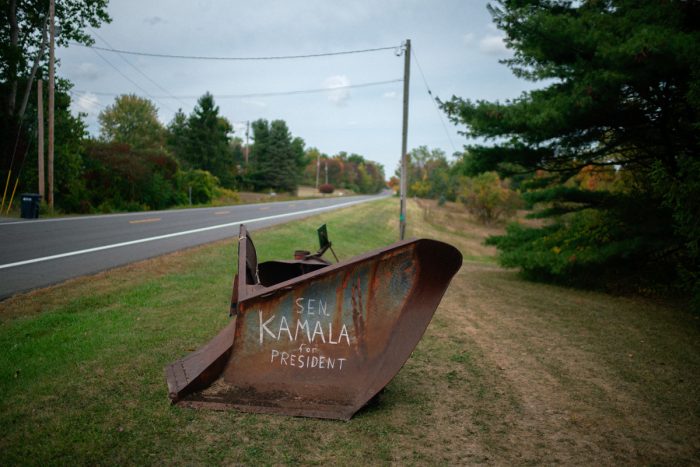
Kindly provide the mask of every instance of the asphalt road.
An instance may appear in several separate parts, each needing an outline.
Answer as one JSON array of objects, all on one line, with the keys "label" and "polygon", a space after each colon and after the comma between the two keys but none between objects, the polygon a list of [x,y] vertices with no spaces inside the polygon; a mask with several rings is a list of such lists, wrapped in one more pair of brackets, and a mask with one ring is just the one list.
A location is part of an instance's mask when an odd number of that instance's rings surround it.
[{"label": "asphalt road", "polygon": [[240,224],[244,223],[249,231],[317,214],[321,212],[377,199],[377,196],[356,196],[352,197],[316,199],[210,208],[204,208],[105,215],[14,221],[0,220],[0,300],[18,293],[64,281],[71,278],[93,273],[193,246],[237,236]]}]

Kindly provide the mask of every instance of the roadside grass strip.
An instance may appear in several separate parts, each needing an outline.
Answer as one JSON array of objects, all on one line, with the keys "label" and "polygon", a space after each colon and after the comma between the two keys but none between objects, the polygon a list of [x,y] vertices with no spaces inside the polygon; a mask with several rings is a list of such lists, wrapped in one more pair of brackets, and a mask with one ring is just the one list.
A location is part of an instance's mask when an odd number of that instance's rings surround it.
[{"label": "roadside grass strip", "polygon": [[[226,325],[236,258],[235,241],[222,241],[144,261],[0,301],[0,465],[151,464],[165,465],[256,464],[448,464],[697,464],[700,441],[700,335],[698,319],[673,305],[522,281],[516,272],[493,265],[494,251],[480,242],[496,229],[484,229],[460,214],[446,211],[432,220],[449,219],[451,224],[438,229],[424,219],[413,201],[409,205],[409,236],[432,237],[455,244],[467,258],[413,355],[382,393],[348,422],[171,407],[163,373],[165,365],[200,347]],[[316,250],[316,228],[326,222],[335,251],[343,259],[392,243],[398,236],[398,199],[392,198],[350,207],[254,232],[260,261],[291,257],[295,249]]]}]

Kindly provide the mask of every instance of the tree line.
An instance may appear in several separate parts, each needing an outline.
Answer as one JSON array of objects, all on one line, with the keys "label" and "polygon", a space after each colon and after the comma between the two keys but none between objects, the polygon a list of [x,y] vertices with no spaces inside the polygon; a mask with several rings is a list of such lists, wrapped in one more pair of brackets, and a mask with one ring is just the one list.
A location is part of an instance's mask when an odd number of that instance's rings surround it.
[{"label": "tree line", "polygon": [[[233,126],[221,113],[211,94],[205,92],[188,116],[180,108],[166,128],[158,119],[156,106],[149,100],[132,94],[120,95],[99,114],[100,131],[98,139],[87,137],[83,115],[74,116],[69,112],[70,95],[60,91],[57,131],[66,141],[56,148],[56,204],[65,212],[107,212],[127,210],[162,209],[174,205],[206,203],[221,192],[235,199],[234,191],[245,190],[295,193],[300,183],[312,181],[305,178],[305,170],[318,150],[314,148],[306,149],[304,139],[293,136],[283,120],[255,120],[251,125],[253,143],[248,146],[239,138],[233,136]],[[357,155],[350,162],[342,153],[332,158],[323,157],[331,161],[332,183],[363,193],[375,193],[384,186],[383,169],[377,164]],[[37,183],[36,164],[24,166],[20,189],[34,191]],[[28,154],[34,150],[35,141],[29,141]],[[63,152],[69,146],[70,152]]]},{"label": "tree line", "polygon": [[[55,206],[65,212],[106,212],[126,210],[157,209],[188,203],[205,203],[221,193],[233,199],[237,190],[295,192],[301,182],[311,182],[306,176],[306,168],[316,162],[318,149],[306,147],[304,139],[292,134],[285,121],[260,119],[251,123],[252,144],[246,145],[240,137],[235,136],[231,122],[222,115],[211,94],[202,95],[188,115],[181,108],[166,126],[159,121],[157,107],[150,100],[131,94],[120,95],[99,113],[99,137],[88,136],[84,114],[73,115],[69,109],[74,93],[70,82],[58,77],[55,89]],[[38,187],[37,148],[37,79],[46,79],[48,75],[47,36],[48,2],[11,2],[0,14],[0,132],[0,176],[3,190],[8,187],[7,202],[12,192],[36,192]],[[56,13],[61,32],[57,39],[58,45],[67,46],[72,42],[90,45],[94,42],[84,30],[86,26],[98,27],[102,23],[111,21],[106,11],[107,0],[85,0],[67,8],[57,5]],[[322,156],[331,166],[331,183],[363,193],[378,192],[384,185],[383,167],[356,154],[349,159],[343,152],[334,157]],[[44,86],[43,99],[47,103],[48,86]],[[44,111],[45,127],[48,115]]]},{"label": "tree line", "polygon": [[[490,224],[508,219],[514,215],[518,208],[524,207],[519,190],[519,178],[502,178],[495,172],[472,173],[469,169],[469,153],[455,153],[450,161],[442,149],[431,149],[426,146],[420,146],[411,150],[407,159],[407,194],[411,197],[434,199],[441,205],[448,201],[459,202],[481,223]],[[399,187],[400,169],[397,169],[395,174],[388,182],[395,190]]]},{"label": "tree line", "polygon": [[363,156],[353,153],[349,154],[343,150],[333,157],[320,152],[317,148],[310,148],[306,153],[306,165],[304,169],[302,182],[306,185],[330,185],[331,190],[338,188],[350,190],[359,193],[376,193],[386,187],[384,169],[380,164],[367,160]]}]

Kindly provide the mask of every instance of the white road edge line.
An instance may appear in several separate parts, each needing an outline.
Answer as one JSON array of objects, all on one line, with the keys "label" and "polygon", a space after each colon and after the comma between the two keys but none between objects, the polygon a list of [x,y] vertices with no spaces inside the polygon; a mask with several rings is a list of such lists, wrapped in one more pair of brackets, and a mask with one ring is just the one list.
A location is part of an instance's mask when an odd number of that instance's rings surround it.
[{"label": "white road edge line", "polygon": [[318,208],[257,218],[244,220],[223,224],[167,234],[124,242],[75,251],[10,263],[0,265],[0,269],[5,269],[62,258],[127,246],[181,236],[224,228],[231,227],[245,223],[250,223],[298,215],[324,211],[346,206],[363,203],[372,200],[364,199],[346,203]]},{"label": "white road edge line", "polygon": [[[216,207],[209,207],[191,208],[164,210],[133,212],[109,214],[100,214],[80,216],[74,216],[55,218],[44,218],[28,220],[0,222],[0,228],[5,226],[31,223],[32,224],[71,221],[81,221],[90,220],[94,218],[101,218],[124,217],[132,216],[141,217],[166,213],[186,213],[192,211],[211,211],[233,206],[220,206]],[[275,201],[268,204],[288,204],[297,201]],[[242,206],[253,207],[263,203],[247,204],[235,205],[235,207]],[[324,199],[318,198],[314,200],[310,200],[313,205],[313,201],[321,201]],[[364,195],[356,195],[359,196],[366,196]]]}]

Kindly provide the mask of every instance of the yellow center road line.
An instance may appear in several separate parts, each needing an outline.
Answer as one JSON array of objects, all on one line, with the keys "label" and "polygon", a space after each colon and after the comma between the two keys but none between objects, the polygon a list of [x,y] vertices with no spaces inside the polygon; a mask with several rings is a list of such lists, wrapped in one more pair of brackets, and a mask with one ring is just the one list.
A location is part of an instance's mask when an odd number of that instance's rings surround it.
[{"label": "yellow center road line", "polygon": [[157,222],[161,220],[161,218],[146,218],[148,219],[133,220],[128,222],[131,224],[137,224],[144,223]]},{"label": "yellow center road line", "polygon": [[228,214],[231,212],[229,211],[218,211],[213,214],[215,215],[223,215]]}]

